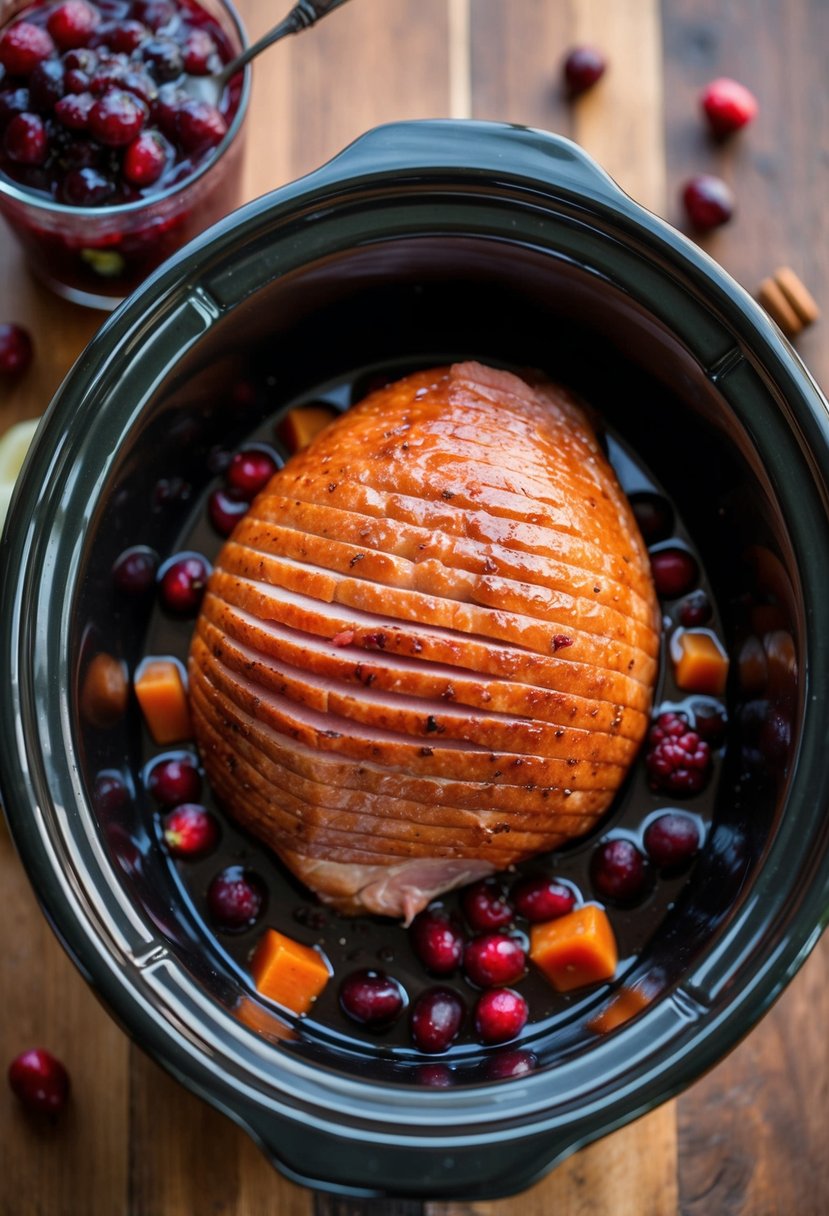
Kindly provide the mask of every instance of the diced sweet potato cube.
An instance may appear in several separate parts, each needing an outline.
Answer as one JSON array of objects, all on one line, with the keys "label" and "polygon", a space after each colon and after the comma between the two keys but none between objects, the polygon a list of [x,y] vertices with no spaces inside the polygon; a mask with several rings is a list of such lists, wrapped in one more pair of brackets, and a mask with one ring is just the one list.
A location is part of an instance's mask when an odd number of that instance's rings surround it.
[{"label": "diced sweet potato cube", "polygon": [[327,959],[318,951],[294,940],[269,927],[265,932],[257,945],[251,963],[251,970],[258,992],[297,1014],[306,1014],[329,980],[331,972]]},{"label": "diced sweet potato cube", "polygon": [[155,742],[161,746],[186,740],[192,736],[188,699],[182,671],[178,663],[172,659],[149,659],[139,667],[134,680],[135,692],[147,726]]},{"label": "diced sweet potato cube", "polygon": [[558,991],[564,992],[613,978],[618,961],[618,952],[614,934],[606,912],[596,905],[586,904],[561,917],[531,927],[529,957]]},{"label": "diced sweet potato cube", "polygon": [[688,630],[681,634],[679,641],[680,657],[675,661],[674,672],[676,683],[682,690],[701,694],[722,695],[725,690],[729,664],[728,658],[717,639],[707,631]]},{"label": "diced sweet potato cube", "polygon": [[324,404],[298,407],[289,411],[279,425],[277,433],[279,438],[292,454],[306,447],[315,437],[322,430],[338,415],[334,408]]}]

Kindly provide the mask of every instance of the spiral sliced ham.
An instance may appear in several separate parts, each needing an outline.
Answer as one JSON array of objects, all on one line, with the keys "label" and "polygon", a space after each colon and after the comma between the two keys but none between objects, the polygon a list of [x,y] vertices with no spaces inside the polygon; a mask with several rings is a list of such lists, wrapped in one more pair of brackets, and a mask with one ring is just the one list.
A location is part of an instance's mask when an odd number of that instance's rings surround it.
[{"label": "spiral sliced ham", "polygon": [[212,576],[190,649],[190,693],[196,736],[212,786],[236,819],[271,846],[296,876],[341,912],[367,911],[409,919],[437,895],[591,831],[622,783],[646,731],[659,650],[658,616],[646,553],[627,502],[580,406],[562,389],[468,362],[412,375],[375,393],[330,426],[274,476],[224,546]]}]

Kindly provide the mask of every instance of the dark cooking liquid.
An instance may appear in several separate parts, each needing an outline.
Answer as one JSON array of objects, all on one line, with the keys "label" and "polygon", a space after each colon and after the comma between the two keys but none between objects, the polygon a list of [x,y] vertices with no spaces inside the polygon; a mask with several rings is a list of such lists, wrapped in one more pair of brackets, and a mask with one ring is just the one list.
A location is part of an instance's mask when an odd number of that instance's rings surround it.
[{"label": "dark cooking liquid", "polygon": [[[308,1017],[290,1020],[301,1030],[296,1046],[314,1054],[313,1043],[335,1044],[342,1050],[421,1064],[435,1059],[461,1065],[457,1078],[464,1077],[463,1060],[479,1063],[484,1049],[475,1040],[469,1015],[459,1041],[441,1057],[424,1056],[412,1046],[405,1013],[390,1030],[369,1033],[344,1017],[337,1002],[340,981],[354,969],[380,967],[401,982],[411,1003],[420,991],[439,983],[459,992],[471,1016],[479,992],[459,974],[447,980],[430,977],[411,951],[408,932],[397,923],[372,916],[342,917],[327,909],[295,881],[267,849],[232,823],[206,789],[201,800],[218,815],[223,830],[219,848],[203,860],[173,862],[181,895],[207,934],[213,934],[204,897],[211,878],[227,865],[240,864],[258,873],[268,892],[263,915],[252,929],[238,934],[218,933],[216,939],[247,990],[256,1000],[249,969],[250,955],[266,925],[300,941],[322,947],[335,973]],[[550,874],[575,886],[585,901],[596,900],[589,875],[589,862],[599,840],[608,836],[627,836],[641,845],[642,825],[659,811],[677,807],[695,816],[705,838],[710,828],[720,755],[713,747],[713,777],[699,796],[680,800],[650,791],[640,757],[598,831],[558,852],[534,858],[504,877],[508,887],[521,872]],[[530,1047],[551,1035],[588,1035],[583,1022],[607,1000],[612,985],[594,985],[562,996],[530,963],[526,976],[514,985],[529,1004],[529,1021],[520,1039],[505,1048]],[[657,874],[648,896],[634,908],[608,908],[621,957],[613,988],[635,969],[638,957],[676,901],[694,867],[675,877]],[[280,450],[274,430],[287,409],[322,400],[342,410],[363,396],[369,377],[365,374],[320,386],[311,394],[290,402],[249,438]],[[186,659],[193,622],[172,619],[162,608],[154,607],[145,641],[145,654]],[[210,491],[223,482],[217,474],[193,509],[190,525],[176,539],[167,555],[192,549],[214,560],[223,542],[207,521],[205,502]],[[608,436],[608,455],[627,494],[663,494],[639,460],[617,437]],[[700,704],[713,699],[677,691],[665,649],[679,604],[665,618],[662,660],[654,704],[656,711]],[[661,549],[669,541],[694,551],[690,538],[673,512],[673,528],[652,548]],[[144,732],[143,759],[146,767],[163,755],[178,754],[185,748],[158,749]],[[715,601],[698,553],[700,567],[699,587],[707,593],[715,612],[707,626],[721,635]],[[460,899],[455,891],[441,898],[445,907],[456,909]],[[513,931],[526,937],[527,923],[517,919]],[[393,369],[385,379],[393,379],[412,368]],[[161,840],[159,813],[154,836]]]}]

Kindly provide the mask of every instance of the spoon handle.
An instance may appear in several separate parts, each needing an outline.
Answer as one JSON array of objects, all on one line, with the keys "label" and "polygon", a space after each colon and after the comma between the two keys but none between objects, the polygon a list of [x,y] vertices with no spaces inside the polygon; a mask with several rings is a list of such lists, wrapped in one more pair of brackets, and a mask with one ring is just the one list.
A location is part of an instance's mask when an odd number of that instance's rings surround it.
[{"label": "spoon handle", "polygon": [[299,0],[281,22],[224,67],[217,79],[223,85],[246,66],[248,62],[269,46],[287,36],[303,31],[346,1],[344,0]]}]

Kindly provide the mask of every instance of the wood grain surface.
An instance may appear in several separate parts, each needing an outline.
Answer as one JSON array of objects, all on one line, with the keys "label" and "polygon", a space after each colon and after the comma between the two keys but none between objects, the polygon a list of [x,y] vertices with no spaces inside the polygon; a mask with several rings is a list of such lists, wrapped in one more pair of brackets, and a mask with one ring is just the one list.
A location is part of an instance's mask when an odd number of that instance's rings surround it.
[{"label": "wood grain surface", "polygon": [[[632,195],[673,222],[681,223],[676,194],[684,177],[705,169],[731,181],[740,203],[735,222],[701,243],[750,290],[782,262],[796,268],[824,308],[829,300],[829,101],[825,61],[829,38],[829,3],[811,0],[577,0],[352,0],[316,29],[272,49],[256,68],[243,193],[249,199],[318,165],[369,126],[401,118],[445,116],[491,118],[543,127],[571,135],[591,151]],[[0,962],[0,1064],[28,1045],[46,1045],[67,1062],[75,1093],[64,1118],[53,1127],[28,1119],[4,1085],[0,1090],[0,1216],[387,1216],[822,1216],[829,1211],[829,1162],[824,1133],[829,1078],[829,943],[821,943],[776,1007],[738,1049],[680,1098],[577,1154],[523,1196],[491,1203],[360,1203],[307,1192],[276,1175],[245,1135],[162,1073],[110,1020],[64,955],[35,902],[4,829],[0,828],[0,881],[6,913]],[[12,237],[0,230],[0,320],[18,320],[33,332],[38,353],[31,371],[16,385],[0,384],[0,428],[40,413],[103,316],[60,302],[29,278]],[[725,146],[712,143],[701,130],[696,99],[701,85],[718,74],[734,75],[758,93],[762,114],[751,130]],[[571,106],[562,95],[558,68],[566,48],[578,41],[601,45],[610,60],[609,72],[593,92]],[[802,336],[799,347],[819,382],[829,386],[829,348],[824,321]],[[275,18],[275,6],[262,0],[239,0],[249,31],[256,37]]]}]

